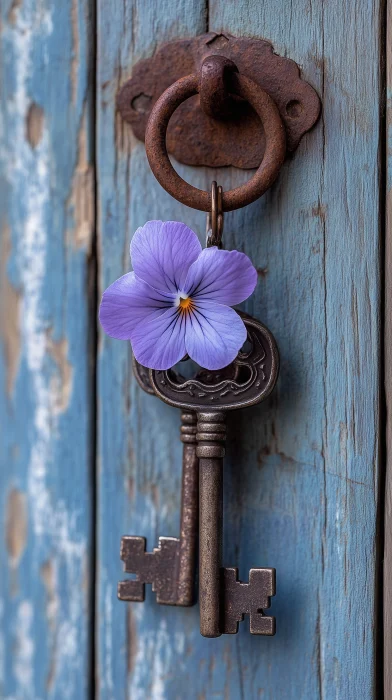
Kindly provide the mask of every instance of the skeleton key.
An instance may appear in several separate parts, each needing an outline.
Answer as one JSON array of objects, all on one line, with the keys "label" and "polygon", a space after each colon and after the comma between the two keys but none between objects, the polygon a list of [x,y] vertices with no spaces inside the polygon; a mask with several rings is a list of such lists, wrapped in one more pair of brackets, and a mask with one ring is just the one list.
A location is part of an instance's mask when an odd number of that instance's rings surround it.
[{"label": "skeleton key", "polygon": [[208,384],[197,378],[181,382],[172,371],[150,371],[150,381],[156,394],[170,405],[196,411],[198,417],[196,454],[199,458],[199,571],[200,593],[200,629],[203,636],[216,637],[224,633],[232,634],[238,632],[238,624],[246,614],[250,614],[250,630],[252,634],[272,635],[276,631],[274,618],[265,616],[263,610],[269,607],[270,599],[275,593],[275,569],[251,569],[248,584],[239,582],[237,568],[222,568],[223,457],[225,453],[224,444],[226,436],[225,415],[227,411],[254,405],[267,397],[276,383],[279,365],[278,351],[274,338],[264,325],[242,313],[251,348],[248,352],[240,352],[233,364],[238,369],[235,379],[225,379]]},{"label": "skeleton key", "polygon": [[[124,562],[125,572],[136,574],[136,579],[123,581],[118,584],[118,596],[121,600],[143,602],[145,598],[145,583],[151,583],[159,604],[190,606],[194,604],[194,580],[195,576],[198,514],[198,460],[195,453],[196,443],[196,414],[192,411],[186,411],[181,414],[181,439],[183,443],[182,482],[180,525],[180,538],[159,537],[159,546],[150,553],[146,551],[146,538],[136,536],[126,536],[122,537],[120,557]],[[134,360],[134,373],[139,384],[146,393],[155,394],[149,381],[148,370]]]}]

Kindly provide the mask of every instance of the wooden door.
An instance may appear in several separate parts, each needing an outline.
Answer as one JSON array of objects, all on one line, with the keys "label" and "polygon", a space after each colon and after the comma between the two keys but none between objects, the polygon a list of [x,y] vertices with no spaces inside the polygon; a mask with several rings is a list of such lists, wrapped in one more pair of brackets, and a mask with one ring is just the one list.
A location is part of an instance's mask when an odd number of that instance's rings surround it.
[{"label": "wooden door", "polygon": [[[384,433],[381,337],[384,219],[384,112],[385,4],[379,0],[312,2],[305,0],[193,0],[109,2],[105,0],[3,0],[1,11],[1,247],[0,488],[3,535],[0,546],[0,696],[6,698],[83,698],[122,699],[243,698],[324,700],[381,698],[381,540],[384,467],[379,455]],[[262,406],[230,416],[225,476],[224,565],[239,565],[242,579],[253,565],[277,568],[277,594],[271,605],[278,629],[275,638],[251,637],[244,621],[238,635],[209,640],[199,636],[197,607],[186,609],[158,606],[149,592],[145,603],[127,605],[116,600],[117,581],[123,576],[118,547],[123,534],[144,535],[152,548],[160,535],[177,535],[181,457],[178,411],[141,392],[132,374],[130,345],[107,338],[96,325],[97,307],[103,288],[129,269],[129,242],[136,227],[153,218],[182,220],[204,238],[205,216],[174,201],[156,182],[148,166],[144,148],[115,110],[116,93],[140,58],[151,56],[159,42],[209,31],[267,38],[277,53],[294,59],[322,98],[322,118],[285,165],[274,187],[257,203],[225,216],[225,245],[248,253],[260,273],[256,294],[242,307],[267,324],[278,341],[282,369],[276,390]],[[227,189],[250,175],[235,169],[214,170],[178,165],[178,171],[196,186],[207,189],[214,178]]]}]

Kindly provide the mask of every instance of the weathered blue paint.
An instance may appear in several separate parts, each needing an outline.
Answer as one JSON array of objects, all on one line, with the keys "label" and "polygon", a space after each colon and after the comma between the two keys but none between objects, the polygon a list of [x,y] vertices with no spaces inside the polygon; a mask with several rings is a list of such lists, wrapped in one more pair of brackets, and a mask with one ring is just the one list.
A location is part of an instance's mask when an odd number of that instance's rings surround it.
[{"label": "weathered blue paint", "polygon": [[[278,621],[275,639],[250,638],[244,622],[238,636],[209,640],[199,637],[197,611],[157,607],[151,594],[144,605],[117,604],[114,591],[119,574],[118,545],[123,533],[146,535],[151,548],[160,535],[176,535],[178,522],[180,449],[177,413],[141,393],[132,378],[129,347],[101,336],[99,364],[100,564],[99,607],[99,677],[101,698],[163,698],[194,697],[326,699],[374,698],[376,541],[378,479],[380,270],[379,265],[379,146],[381,3],[309,2],[211,0],[209,4],[209,30],[270,38],[277,52],[295,59],[323,99],[323,117],[316,129],[305,138],[293,160],[286,164],[274,188],[256,204],[226,217],[225,246],[241,248],[252,257],[260,271],[258,290],[245,307],[273,330],[281,350],[282,370],[277,389],[265,405],[229,418],[230,436],[226,466],[224,564],[239,565],[243,579],[252,565],[277,566],[278,593],[271,607]],[[142,145],[134,143],[129,130],[113,113],[114,94],[141,56],[150,56],[159,40],[206,31],[203,2],[151,3],[127,2],[126,15],[101,0],[99,26],[98,126],[101,289],[129,268],[128,245],[134,228],[152,218],[180,218],[204,236],[204,216],[179,205],[158,186],[149,171]],[[239,181],[245,173],[180,169],[194,183],[207,186],[215,175],[224,186]]]},{"label": "weathered blue paint", "polygon": [[0,492],[1,525],[0,554],[0,694],[2,698],[83,698],[90,693],[91,605],[92,419],[93,415],[88,282],[94,210],[91,141],[92,128],[90,15],[89,0],[41,0],[6,0],[1,4],[0,218],[2,234],[0,404],[1,446]]},{"label": "weathered blue paint", "polygon": [[[383,3],[298,2],[292,3],[248,3],[240,14],[234,1],[213,0],[210,7],[210,28],[217,31],[222,27],[236,33],[263,34],[271,39],[276,51],[295,59],[323,98],[323,120],[315,132],[309,134],[264,207],[268,219],[254,218],[254,229],[264,231],[258,242],[261,267],[268,267],[254,309],[275,331],[282,355],[282,372],[270,421],[271,439],[256,438],[256,449],[271,452],[263,458],[260,492],[271,510],[265,522],[272,524],[265,548],[268,565],[277,564],[279,592],[274,605],[278,621],[278,635],[260,656],[260,686],[268,697],[340,698],[375,697],[375,636],[377,556],[376,531],[378,488],[380,337],[380,198],[380,136],[382,27]],[[235,540],[242,549],[246,545],[247,525],[240,527]],[[255,541],[266,525],[262,517],[254,531]],[[257,435],[257,417],[253,416],[252,433]],[[272,668],[266,682],[262,668]],[[252,548],[252,561],[257,551],[257,543]]]},{"label": "weathered blue paint", "polygon": [[[98,520],[98,542],[99,556],[97,617],[99,654],[97,670],[99,698],[166,698],[171,690],[187,693],[186,681],[190,676],[184,673],[193,656],[186,657],[186,646],[192,642],[197,650],[198,634],[197,610],[184,610],[182,616],[177,609],[162,608],[154,605],[149,591],[147,605],[127,606],[117,601],[116,590],[122,567],[118,557],[121,534],[131,533],[147,535],[150,547],[157,544],[158,535],[176,535],[178,530],[181,445],[179,438],[179,414],[138,390],[132,375],[130,346],[100,335],[98,386],[99,436],[98,447],[99,481]],[[130,129],[113,110],[118,85],[130,75],[133,62],[152,53],[158,42],[166,39],[202,33],[205,28],[204,3],[190,0],[178,3],[147,3],[140,1],[110,8],[110,24],[107,20],[108,3],[98,3],[98,106],[97,157],[101,275],[100,282],[101,290],[129,268],[129,244],[132,231],[149,218],[184,218],[184,209],[164,194],[148,169],[143,144],[133,142]],[[194,212],[188,211],[190,224],[202,230],[205,220]]]}]

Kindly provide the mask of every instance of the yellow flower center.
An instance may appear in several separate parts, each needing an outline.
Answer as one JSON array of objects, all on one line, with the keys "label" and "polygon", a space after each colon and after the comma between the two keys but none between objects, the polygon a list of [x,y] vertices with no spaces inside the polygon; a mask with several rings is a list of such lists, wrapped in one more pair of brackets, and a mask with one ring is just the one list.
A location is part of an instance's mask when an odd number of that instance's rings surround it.
[{"label": "yellow flower center", "polygon": [[179,306],[181,310],[187,312],[191,311],[193,307],[193,303],[191,298],[190,297],[186,297],[184,298],[180,298],[179,305]]}]

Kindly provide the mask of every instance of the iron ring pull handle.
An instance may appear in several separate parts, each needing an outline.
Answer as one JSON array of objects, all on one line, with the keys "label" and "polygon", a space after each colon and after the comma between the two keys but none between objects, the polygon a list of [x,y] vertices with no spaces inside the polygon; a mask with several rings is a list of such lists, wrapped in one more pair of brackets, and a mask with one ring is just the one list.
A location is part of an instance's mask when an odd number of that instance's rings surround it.
[{"label": "iron ring pull handle", "polygon": [[[205,93],[201,89],[202,79],[195,73],[178,80],[167,89],[155,103],[148,121],[145,134],[145,144],[147,157],[154,176],[166,191],[177,200],[192,208],[207,212],[211,211],[211,193],[197,188],[186,182],[174,169],[169,159],[166,144],[166,133],[169,121],[175,110],[187,99],[201,92],[204,100]],[[260,118],[265,134],[265,150],[262,161],[252,178],[243,185],[223,193],[223,211],[229,211],[246,206],[260,197],[269,189],[275,180],[284,161],[286,150],[285,130],[277,108],[270,96],[252,80],[234,70],[230,70],[230,92],[246,100],[253,108]],[[210,57],[205,60],[218,59],[222,57]]]}]

